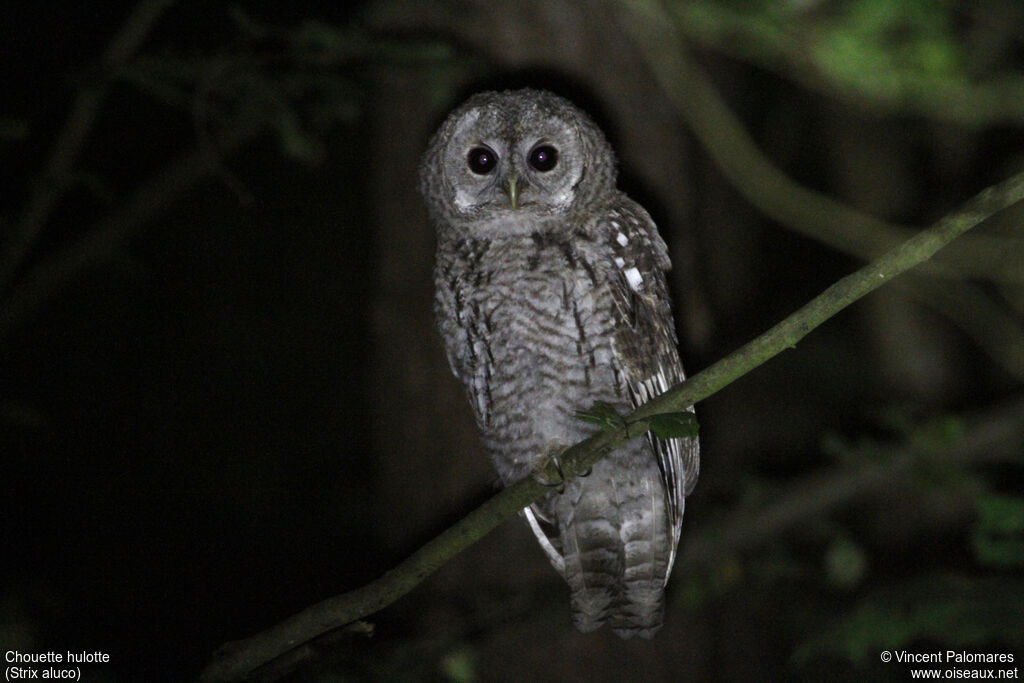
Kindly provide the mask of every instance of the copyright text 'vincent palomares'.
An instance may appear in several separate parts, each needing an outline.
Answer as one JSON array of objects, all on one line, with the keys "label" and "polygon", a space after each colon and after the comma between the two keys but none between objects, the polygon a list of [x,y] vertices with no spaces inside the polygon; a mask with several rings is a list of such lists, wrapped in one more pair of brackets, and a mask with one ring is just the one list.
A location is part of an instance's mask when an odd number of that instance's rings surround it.
[{"label": "copyright text 'vincent palomares'", "polygon": [[887,650],[880,653],[880,661],[925,666],[910,669],[911,679],[938,679],[942,680],[959,679],[1019,680],[1018,666],[1007,666],[1015,664],[1015,656],[1011,653],[989,653],[948,650],[944,651],[914,652],[903,650]]}]

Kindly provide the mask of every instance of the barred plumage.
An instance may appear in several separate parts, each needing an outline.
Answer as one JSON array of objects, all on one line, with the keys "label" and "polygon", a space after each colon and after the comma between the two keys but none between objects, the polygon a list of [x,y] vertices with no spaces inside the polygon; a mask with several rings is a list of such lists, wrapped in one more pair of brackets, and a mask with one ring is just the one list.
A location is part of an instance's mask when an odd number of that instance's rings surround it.
[{"label": "barred plumage", "polygon": [[[421,168],[421,189],[439,232],[435,278],[438,321],[453,372],[465,385],[483,440],[505,485],[533,473],[538,459],[587,437],[593,430],[575,414],[601,400],[625,414],[682,379],[664,273],[670,268],[666,247],[646,211],[615,188],[615,159],[600,130],[581,112],[565,100],[543,91],[478,94],[450,115],[432,140]],[[608,621],[618,635],[651,637],[662,624],[664,587],[675,558],[686,495],[693,489],[699,469],[696,439],[651,439],[626,443],[595,466],[589,476],[572,481],[525,510],[524,516],[552,563],[569,584],[574,624],[588,632]]]}]

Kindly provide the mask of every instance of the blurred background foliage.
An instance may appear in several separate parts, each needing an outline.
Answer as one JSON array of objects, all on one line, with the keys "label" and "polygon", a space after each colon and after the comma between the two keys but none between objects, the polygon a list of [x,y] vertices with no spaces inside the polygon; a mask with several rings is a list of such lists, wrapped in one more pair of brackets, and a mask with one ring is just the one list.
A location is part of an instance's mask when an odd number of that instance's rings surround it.
[{"label": "blurred background foliage", "polygon": [[[0,640],[6,650],[103,650],[112,664],[85,670],[92,680],[181,680],[195,673],[218,644],[254,633],[313,602],[368,582],[490,494],[494,479],[434,330],[431,308],[432,232],[415,191],[416,165],[429,135],[450,108],[475,89],[529,86],[556,89],[594,114],[621,158],[621,186],[651,210],[670,246],[682,357],[692,372],[722,357],[909,232],[938,218],[1024,163],[1024,6],[1016,0],[910,3],[893,0],[483,2],[209,3],[146,0],[140,3],[13,3],[4,9],[0,267],[0,448],[3,454]],[[906,665],[878,661],[881,650],[1024,652],[1024,208],[1015,206],[945,249],[933,266],[885,287],[828,323],[798,346],[699,405],[703,447],[702,479],[689,503],[665,628],[652,643],[624,643],[605,632],[584,636],[570,629],[565,589],[522,524],[509,522],[395,605],[370,618],[375,635],[326,639],[291,676],[295,680],[907,680]]]}]

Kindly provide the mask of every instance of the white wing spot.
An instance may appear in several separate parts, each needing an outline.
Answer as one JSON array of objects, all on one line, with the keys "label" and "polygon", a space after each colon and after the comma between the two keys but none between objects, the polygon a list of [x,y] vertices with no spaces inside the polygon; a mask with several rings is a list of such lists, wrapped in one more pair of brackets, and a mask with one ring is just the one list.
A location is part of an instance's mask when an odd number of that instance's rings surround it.
[{"label": "white wing spot", "polygon": [[616,229],[616,230],[620,230],[621,226],[619,222],[615,220],[612,220],[611,223],[612,227]]},{"label": "white wing spot", "polygon": [[628,245],[628,239],[624,233],[620,232],[616,236],[617,241],[620,245],[624,247]]},{"label": "white wing spot", "polygon": [[624,271],[624,274],[627,279],[629,286],[636,292],[640,293],[640,287],[643,283],[643,279],[639,271],[635,266]]},{"label": "white wing spot", "polygon": [[625,263],[624,259],[620,257],[616,257],[614,260],[616,265],[620,269],[624,267]]}]

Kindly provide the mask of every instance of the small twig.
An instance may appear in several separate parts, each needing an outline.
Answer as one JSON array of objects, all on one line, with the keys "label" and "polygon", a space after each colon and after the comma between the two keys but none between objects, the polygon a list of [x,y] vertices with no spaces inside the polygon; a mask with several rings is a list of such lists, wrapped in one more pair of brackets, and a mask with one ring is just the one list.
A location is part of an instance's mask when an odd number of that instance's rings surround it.
[{"label": "small twig", "polygon": [[774,538],[787,529],[813,519],[819,519],[829,512],[870,494],[905,486],[912,476],[916,466],[926,459],[958,465],[997,461],[1019,454],[1024,442],[1024,398],[1018,397],[978,415],[968,417],[964,433],[937,452],[922,453],[910,446],[898,448],[882,462],[847,468],[802,479],[798,484],[778,492],[771,503],[753,510],[738,510],[719,524],[688,537],[678,562],[679,566],[705,565],[730,554],[752,549]]},{"label": "small twig", "polygon": [[791,348],[818,325],[883,284],[909,269],[927,260],[949,242],[994,214],[1024,199],[1024,171],[994,186],[987,188],[970,200],[958,211],[950,214],[877,260],[835,283],[803,307],[739,350],[673,389],[651,400],[633,413],[633,417],[648,417],[655,414],[683,410],[756,367],[786,348]]},{"label": "small twig", "polygon": [[[970,338],[992,360],[1019,380],[1024,381],[1024,326],[1024,321],[1003,303],[985,293],[979,285],[966,281],[955,282],[921,278],[907,278],[903,290],[920,305],[944,316]],[[1015,256],[1009,251],[1005,256],[1006,260],[1016,259],[1024,263],[1024,249]]]},{"label": "small twig", "polygon": [[[646,59],[654,77],[718,168],[740,194],[766,215],[792,230],[867,261],[909,238],[915,230],[908,226],[892,224],[851,207],[794,181],[772,163],[758,147],[739,119],[724,102],[707,76],[691,59],[674,18],[669,15],[661,0],[629,0],[620,14],[623,24]],[[971,236],[923,271],[930,275],[958,274],[1017,283],[1024,282],[1024,259],[1006,259],[1005,253],[1024,250],[1024,241],[1016,237]]]},{"label": "small twig", "polygon": [[[911,236],[913,229],[881,220],[797,183],[780,170],[759,149],[736,115],[730,110],[709,79],[688,54],[676,19],[670,15],[662,0],[629,0],[621,13],[624,24],[661,87],[720,170],[738,192],[762,212],[789,229],[861,259],[870,260]],[[957,243],[957,249],[944,252],[936,262],[924,264],[917,273],[928,277],[904,281],[899,288],[923,305],[937,310],[979,343],[993,360],[1015,376],[1024,376],[1024,360],[1014,346],[1003,346],[1000,341],[1019,333],[1021,325],[1007,315],[1000,315],[984,291],[963,281],[964,275],[1011,284],[1024,283],[1024,258],[1007,256],[1024,253],[1024,238],[1008,236],[972,235]],[[933,292],[940,279],[950,284],[938,284],[943,291],[955,293],[936,299]],[[980,319],[977,311],[990,312]]]},{"label": "small twig", "polygon": [[72,106],[70,113],[53,146],[44,173],[33,185],[30,197],[23,212],[0,253],[0,294],[7,291],[50,216],[62,197],[74,163],[94,123],[109,89],[112,75],[130,59],[143,42],[154,24],[174,0],[143,0],[135,8],[103,54],[101,60],[103,77],[82,87]]},{"label": "small twig", "polygon": [[[771,26],[755,11],[750,13],[735,9],[727,3],[707,2],[678,2],[668,8],[680,29],[692,40],[715,51],[756,64],[828,97],[837,98],[860,108],[887,114],[916,115],[949,124],[976,128],[1001,125],[1020,126],[1024,121],[1024,77],[1012,71],[992,76],[980,82],[954,77],[923,77],[916,73],[900,73],[896,78],[886,79],[882,87],[877,80],[850,78],[836,73],[816,55],[816,33],[820,35],[819,14],[807,11],[808,22],[801,22],[798,16],[788,17]],[[1007,27],[1010,32],[1020,29]]]},{"label": "small twig", "polygon": [[255,669],[249,677],[254,681],[260,683],[271,683],[286,677],[307,661],[324,653],[339,650],[342,644],[358,638],[366,639],[373,635],[374,628],[372,624],[360,621],[356,621],[338,629],[333,630],[318,637]]},{"label": "small twig", "polygon": [[[729,356],[625,416],[626,425],[610,431],[602,431],[569,448],[560,456],[560,469],[567,478],[578,475],[627,440],[646,433],[650,416],[687,409],[796,343],[829,318],[898,275],[930,258],[943,246],[998,211],[1024,199],[1024,172],[980,193],[957,212],[946,217],[867,266],[837,282],[789,317]],[[322,634],[374,613],[406,594],[449,560],[517,512],[551,491],[532,478],[527,478],[501,491],[427,544],[394,569],[370,584],[324,601],[251,638],[224,645],[201,675],[201,681],[243,681],[253,670]]]},{"label": "small twig", "polygon": [[[33,267],[19,280],[0,307],[0,343],[24,320],[24,318],[68,282],[84,270],[108,259],[119,249],[137,227],[151,220],[164,210],[184,192],[201,180],[218,172],[218,165],[211,162],[210,149],[198,148],[185,153],[141,186],[129,200],[86,232],[82,237],[61,250],[49,255]],[[242,121],[232,130],[230,135],[220,141],[219,153],[225,155],[236,149],[263,129],[259,121]]]}]

